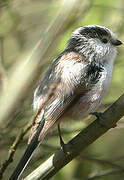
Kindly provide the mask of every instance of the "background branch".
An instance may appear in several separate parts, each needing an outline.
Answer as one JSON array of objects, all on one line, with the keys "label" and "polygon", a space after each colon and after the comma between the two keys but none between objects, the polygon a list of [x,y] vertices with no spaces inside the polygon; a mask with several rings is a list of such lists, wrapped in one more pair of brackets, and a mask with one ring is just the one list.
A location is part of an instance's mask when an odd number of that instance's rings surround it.
[{"label": "background branch", "polygon": [[[36,73],[38,72],[37,69],[43,67],[44,62],[47,58],[54,41],[56,40],[57,43],[58,34],[62,32],[63,28],[65,28],[64,24],[72,14],[72,12],[75,14],[79,8],[78,4],[76,4],[81,2],[81,0],[69,0],[67,1],[63,1],[63,2],[55,18],[47,28],[43,33],[42,31],[42,37],[38,41],[33,49],[33,50],[28,53],[27,52],[23,52],[24,56],[21,57],[21,61],[15,63],[11,69],[12,72],[9,78],[9,82],[7,90],[5,91],[1,95],[0,103],[2,104],[0,111],[1,116],[0,117],[0,124],[1,128],[4,128],[11,120],[11,116],[19,104],[22,99],[23,99],[33,83],[33,81],[35,78]],[[19,69],[16,72],[15,69]]]},{"label": "background branch", "polygon": [[4,65],[4,37],[0,37],[0,79],[1,83],[0,84],[0,89],[2,86],[2,90],[5,90],[7,87],[8,79],[7,81],[7,76],[3,63]]},{"label": "background branch", "polygon": [[109,177],[107,176],[113,176],[114,174],[114,176],[119,174],[123,174],[124,173],[124,169],[116,169],[112,170],[108,170],[98,174],[85,179],[83,180],[93,180],[103,177],[107,177],[105,176]]}]

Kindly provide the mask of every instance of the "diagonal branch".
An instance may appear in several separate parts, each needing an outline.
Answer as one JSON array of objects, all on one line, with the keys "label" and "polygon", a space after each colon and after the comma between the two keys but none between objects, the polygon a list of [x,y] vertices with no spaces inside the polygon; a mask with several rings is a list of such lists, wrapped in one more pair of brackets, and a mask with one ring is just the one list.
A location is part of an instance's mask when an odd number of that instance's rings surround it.
[{"label": "diagonal branch", "polygon": [[[23,54],[21,58],[14,64],[12,69],[12,73],[9,74],[9,80],[7,88],[7,90],[2,93],[0,99],[1,108],[0,109],[0,127],[4,129],[7,125],[12,119],[12,115],[15,111],[19,105],[21,100],[25,98],[31,86],[33,85],[38,68],[42,68],[40,70],[42,69],[43,65],[46,61],[49,56],[49,53],[53,46],[53,42],[57,42],[58,39],[64,28],[66,29],[65,25],[72,16],[76,16],[77,12],[77,11],[74,10],[79,10],[83,14],[82,10],[79,5],[80,4],[85,3],[80,0],[67,0],[69,1],[64,0],[62,4],[59,9],[57,14],[53,20],[50,24],[50,25],[44,32],[42,36],[35,46],[31,52],[27,53],[28,52],[23,52]],[[73,23],[77,21],[73,19]],[[88,7],[87,3],[85,7]],[[16,71],[13,70],[16,69]]]},{"label": "diagonal branch", "polygon": [[62,149],[59,150],[54,154],[46,161],[23,180],[35,180],[40,178],[43,180],[49,179],[51,177],[55,174],[63,167],[80,154],[86,147],[92,143],[98,138],[108,131],[111,128],[115,127],[117,122],[118,122],[121,117],[124,116],[124,94],[114,103],[103,113],[102,113],[100,118],[102,121],[102,126],[98,119],[97,119],[92,123],[85,129],[83,130],[76,136],[70,141],[68,143],[66,146],[67,154],[63,153]]}]

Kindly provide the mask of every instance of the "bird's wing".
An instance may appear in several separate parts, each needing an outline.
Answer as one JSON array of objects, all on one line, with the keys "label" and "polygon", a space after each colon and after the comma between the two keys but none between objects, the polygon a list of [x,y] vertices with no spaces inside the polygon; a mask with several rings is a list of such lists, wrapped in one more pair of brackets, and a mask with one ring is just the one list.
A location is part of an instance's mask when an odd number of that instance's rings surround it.
[{"label": "bird's wing", "polygon": [[[45,118],[45,124],[42,131],[41,132],[39,139],[42,139],[50,128],[54,125],[57,120],[62,116],[66,109],[71,105],[75,98],[81,94],[83,96],[89,89],[92,83],[87,73],[89,70],[93,75],[93,69],[89,69],[89,65],[85,61],[85,57],[79,55],[79,54],[72,52],[65,54],[61,57],[54,61],[45,74],[41,80],[35,92],[34,97],[34,108],[39,109],[42,104],[43,104],[49,93],[50,87],[55,86],[56,86],[53,93],[52,97],[50,97],[46,104],[44,108],[43,108],[45,112],[44,116]],[[36,132],[38,127],[38,123],[41,121],[42,117],[41,117],[36,120],[32,129],[31,134],[29,138],[29,143],[32,138]],[[96,76],[96,70],[94,76]]]}]

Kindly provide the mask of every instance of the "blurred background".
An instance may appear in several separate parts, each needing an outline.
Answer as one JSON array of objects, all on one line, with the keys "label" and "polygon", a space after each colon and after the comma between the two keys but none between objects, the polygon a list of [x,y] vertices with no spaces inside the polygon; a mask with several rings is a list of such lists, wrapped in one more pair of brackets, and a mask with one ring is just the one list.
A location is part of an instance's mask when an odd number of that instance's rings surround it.
[{"label": "blurred background", "polygon": [[[81,26],[92,24],[96,24],[108,27],[114,32],[121,41],[124,41],[124,0],[106,0],[102,1],[96,0],[49,0],[0,0],[0,161],[1,165],[8,157],[8,153],[12,144],[29,122],[31,122],[35,114],[32,109],[33,92],[42,74],[57,55],[64,49],[66,42],[69,38],[73,30]],[[82,154],[61,170],[51,179],[56,180],[89,180],[93,179],[106,180],[124,180],[124,143],[123,139],[124,127],[124,122],[123,118],[119,122],[116,128],[112,129],[83,151]],[[103,111],[113,103],[124,91],[124,51],[122,45],[118,50],[118,54],[115,63],[111,87],[103,103],[98,111]],[[24,173],[23,177],[25,177],[43,161],[44,161],[60,147],[56,129],[49,133],[42,145],[36,152]],[[82,129],[84,128],[96,118],[88,116],[87,120],[76,122],[62,124],[62,134],[65,141],[67,142]],[[7,180],[26,148],[29,132],[27,132],[23,139],[19,144],[15,153],[13,162],[9,164],[4,173],[3,179]]]}]

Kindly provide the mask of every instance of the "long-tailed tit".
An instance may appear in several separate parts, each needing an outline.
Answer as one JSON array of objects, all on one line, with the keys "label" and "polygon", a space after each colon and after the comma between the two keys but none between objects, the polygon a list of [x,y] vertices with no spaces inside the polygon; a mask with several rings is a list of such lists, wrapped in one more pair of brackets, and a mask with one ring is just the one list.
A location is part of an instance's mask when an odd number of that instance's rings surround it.
[{"label": "long-tailed tit", "polygon": [[65,48],[52,63],[49,67],[40,81],[38,86],[35,91],[34,96],[34,100],[33,105],[34,109],[38,110],[43,103],[45,99],[48,95],[51,86],[56,84],[56,87],[52,95],[47,102],[41,111],[40,115],[36,120],[32,129],[32,133],[29,140],[29,144],[24,155],[23,156],[9,180],[17,180],[20,176],[28,163],[34,151],[39,145],[42,141],[51,128],[56,124],[60,123],[64,118],[77,120],[78,119],[82,119],[90,113],[94,112],[98,108],[110,85],[111,79],[112,77],[113,65],[117,52],[116,47],[123,43],[117,39],[113,32],[108,29],[108,28],[96,25],[88,25],[90,26],[80,27],[74,31]]}]

